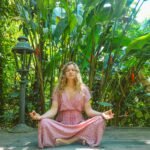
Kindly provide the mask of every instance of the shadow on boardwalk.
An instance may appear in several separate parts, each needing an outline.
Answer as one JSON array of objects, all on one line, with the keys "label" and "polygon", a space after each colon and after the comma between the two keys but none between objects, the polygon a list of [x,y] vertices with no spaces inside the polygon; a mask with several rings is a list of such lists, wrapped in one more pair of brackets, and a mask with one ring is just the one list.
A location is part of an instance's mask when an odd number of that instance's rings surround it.
[{"label": "shadow on boardwalk", "polygon": [[[102,142],[100,146],[96,148],[89,148],[91,147],[81,145],[77,143],[71,145],[61,146],[53,148],[45,148],[45,150],[150,150],[150,128],[107,128],[104,134]],[[6,131],[0,130],[0,150],[38,150],[37,143],[37,130],[35,129],[34,128],[33,132],[25,133],[10,133]]]}]

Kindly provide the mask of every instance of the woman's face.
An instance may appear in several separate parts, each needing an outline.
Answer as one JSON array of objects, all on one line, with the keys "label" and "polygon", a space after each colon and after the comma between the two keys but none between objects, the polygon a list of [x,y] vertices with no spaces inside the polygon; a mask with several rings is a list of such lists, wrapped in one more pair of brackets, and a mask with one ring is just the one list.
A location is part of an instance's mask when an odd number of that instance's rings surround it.
[{"label": "woman's face", "polygon": [[75,79],[77,75],[77,71],[74,65],[72,64],[71,64],[67,66],[65,74],[67,79],[70,80],[71,80]]}]

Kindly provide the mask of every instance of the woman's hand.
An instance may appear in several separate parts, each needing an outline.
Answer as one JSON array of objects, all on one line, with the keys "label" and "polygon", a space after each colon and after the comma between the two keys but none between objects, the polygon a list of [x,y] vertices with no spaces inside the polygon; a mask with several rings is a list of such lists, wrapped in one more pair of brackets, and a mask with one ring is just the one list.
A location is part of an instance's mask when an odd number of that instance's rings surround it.
[{"label": "woman's hand", "polygon": [[34,111],[33,111],[29,113],[30,117],[34,120],[41,120],[41,118],[42,118],[40,114],[39,114]]},{"label": "woman's hand", "polygon": [[114,117],[114,113],[112,113],[112,110],[109,110],[104,112],[103,111],[102,115],[104,118],[104,119],[108,120],[113,118]]}]

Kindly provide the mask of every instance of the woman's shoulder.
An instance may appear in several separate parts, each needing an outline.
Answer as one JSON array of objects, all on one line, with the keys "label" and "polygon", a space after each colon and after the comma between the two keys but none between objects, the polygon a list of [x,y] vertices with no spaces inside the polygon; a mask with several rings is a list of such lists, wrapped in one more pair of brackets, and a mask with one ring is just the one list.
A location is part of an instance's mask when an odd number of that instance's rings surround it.
[{"label": "woman's shoulder", "polygon": [[91,97],[91,93],[88,86],[87,85],[83,85],[82,88],[82,94],[85,100],[85,101],[89,101]]},{"label": "woman's shoulder", "polygon": [[89,92],[90,91],[88,86],[85,84],[84,83],[81,87],[81,91],[84,92]]},{"label": "woman's shoulder", "polygon": [[53,94],[58,95],[60,94],[60,90],[59,90],[58,86],[55,86],[53,90]]}]

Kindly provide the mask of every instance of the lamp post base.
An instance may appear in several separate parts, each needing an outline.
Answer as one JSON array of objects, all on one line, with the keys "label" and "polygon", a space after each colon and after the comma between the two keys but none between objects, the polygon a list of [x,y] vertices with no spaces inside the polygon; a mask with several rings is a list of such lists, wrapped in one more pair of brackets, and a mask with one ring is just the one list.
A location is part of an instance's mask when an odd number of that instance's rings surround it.
[{"label": "lamp post base", "polygon": [[23,123],[19,123],[21,124],[18,124],[14,127],[11,129],[7,131],[9,132],[16,133],[20,133],[29,132],[33,131],[33,128],[30,127]]}]

